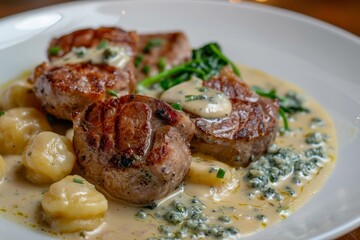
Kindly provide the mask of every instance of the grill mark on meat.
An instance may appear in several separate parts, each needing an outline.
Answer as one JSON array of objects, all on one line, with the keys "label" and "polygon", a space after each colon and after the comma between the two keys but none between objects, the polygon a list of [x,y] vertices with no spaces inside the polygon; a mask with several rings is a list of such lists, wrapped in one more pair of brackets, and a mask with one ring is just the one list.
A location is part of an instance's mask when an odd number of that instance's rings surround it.
[{"label": "grill mark on meat", "polygon": [[101,120],[100,123],[101,123],[101,127],[100,131],[104,133],[101,137],[100,144],[99,148],[103,150],[105,150],[106,149],[107,141],[108,143],[107,138],[106,132],[107,133],[105,130],[105,108],[101,108],[100,110],[100,114],[99,116]]},{"label": "grill mark on meat", "polygon": [[178,121],[177,117],[178,116],[174,114],[174,111],[169,111],[172,110],[168,108],[172,108],[171,107],[167,105],[162,105],[158,104],[157,108],[155,111],[155,115],[162,121],[167,124],[174,124]]}]

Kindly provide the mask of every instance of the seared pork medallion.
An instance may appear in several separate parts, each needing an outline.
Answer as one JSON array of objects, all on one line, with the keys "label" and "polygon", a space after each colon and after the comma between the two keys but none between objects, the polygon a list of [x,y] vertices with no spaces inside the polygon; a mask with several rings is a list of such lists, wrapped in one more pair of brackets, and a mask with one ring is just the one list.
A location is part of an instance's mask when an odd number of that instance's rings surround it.
[{"label": "seared pork medallion", "polygon": [[189,170],[191,162],[191,157],[189,145],[194,133],[194,125],[186,115],[172,108],[164,102],[150,97],[138,95],[129,95],[118,98],[108,99],[91,104],[82,112],[74,115],[74,137],[73,141],[79,164],[83,169],[88,180],[107,191],[108,195],[136,204],[148,204],[165,196],[174,190],[182,181]]},{"label": "seared pork medallion", "polygon": [[112,66],[104,65],[95,65],[88,63],[67,64],[60,66],[53,66],[47,63],[44,63],[35,69],[34,76],[35,82],[33,87],[37,97],[41,100],[43,108],[48,112],[58,118],[63,119],[71,120],[71,114],[75,111],[82,111],[88,105],[92,103],[112,96],[114,93],[120,96],[133,92],[134,88],[133,71],[131,67],[120,69]]},{"label": "seared pork medallion", "polygon": [[118,46],[123,47],[127,49],[133,53],[137,50],[138,44],[138,35],[134,32],[128,32],[123,30],[119,28],[111,27],[102,27],[95,29],[82,29],[68,34],[52,40],[48,49],[48,57],[50,61],[54,61],[65,56],[66,54],[70,52],[75,48],[95,48],[105,48],[107,44],[114,46]]},{"label": "seared pork medallion", "polygon": [[171,33],[147,34],[139,35],[139,48],[138,53],[135,58],[135,65],[136,69],[135,74],[136,78],[138,81],[150,75],[156,74],[168,68],[176,66],[183,63],[191,58],[191,47],[189,42],[185,34],[181,32],[173,32]]},{"label": "seared pork medallion", "polygon": [[100,28],[96,29],[86,29],[73,32],[59,38],[53,39],[48,50],[49,63],[43,63],[36,68],[33,76],[30,80],[34,87],[34,91],[37,97],[41,102],[45,110],[58,118],[70,120],[72,111],[81,111],[89,104],[115,95],[119,96],[132,93],[134,89],[134,77],[133,58],[134,54],[137,50],[138,40],[136,33],[132,32],[126,32],[117,28]]},{"label": "seared pork medallion", "polygon": [[267,151],[268,146],[274,141],[276,136],[278,109],[278,101],[260,97],[253,92],[247,84],[242,81],[233,71],[230,67],[224,67],[218,76],[214,76],[209,80],[203,82],[203,86],[211,88],[222,92],[228,97],[232,105],[232,111],[229,116],[212,119],[203,118],[192,114],[191,118],[196,127],[196,133],[191,145],[193,151],[198,152],[203,152],[213,156],[220,161],[236,167],[243,167],[248,165],[252,159],[255,159]]}]

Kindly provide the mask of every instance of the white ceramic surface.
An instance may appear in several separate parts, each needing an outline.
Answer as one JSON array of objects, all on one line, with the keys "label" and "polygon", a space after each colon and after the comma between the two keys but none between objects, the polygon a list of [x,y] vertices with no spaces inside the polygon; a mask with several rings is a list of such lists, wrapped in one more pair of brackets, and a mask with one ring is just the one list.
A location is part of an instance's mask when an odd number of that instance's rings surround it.
[{"label": "white ceramic surface", "polygon": [[[330,239],[344,234],[360,225],[360,138],[359,134],[360,120],[360,38],[335,27],[299,14],[260,5],[247,3],[233,4],[222,1],[154,1],[78,2],[53,6],[13,16],[0,21],[0,81],[4,82],[19,74],[22,70],[31,68],[45,59],[45,49],[51,37],[66,33],[79,28],[109,25],[115,25],[128,29],[135,29],[141,32],[148,32],[174,30],[185,30],[194,48],[208,41],[218,41],[230,58],[237,62],[257,68],[276,76],[299,85],[318,100],[328,111],[336,123],[339,145],[339,155],[335,169],[325,185],[307,204],[285,221],[268,228],[245,239]],[[0,218],[0,239],[48,239],[48,237],[21,226]]]}]

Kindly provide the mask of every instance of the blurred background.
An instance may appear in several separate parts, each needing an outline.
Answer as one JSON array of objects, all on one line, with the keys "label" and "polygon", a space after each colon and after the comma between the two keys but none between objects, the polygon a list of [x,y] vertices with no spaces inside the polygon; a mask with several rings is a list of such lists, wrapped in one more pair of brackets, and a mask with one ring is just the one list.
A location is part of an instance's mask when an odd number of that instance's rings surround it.
[{"label": "blurred background", "polygon": [[[217,0],[220,1],[228,1],[234,3],[239,3],[243,1],[254,2],[261,4],[274,6],[294,11],[319,19],[337,26],[346,30],[360,37],[360,0]],[[69,2],[74,0],[0,0],[0,18],[17,13],[28,10],[65,2]]]},{"label": "blurred background", "polygon": [[[339,27],[360,37],[360,0],[215,0],[218,1],[227,1],[236,4],[243,2],[252,2],[260,4],[273,6],[294,11],[300,13],[319,19]],[[0,19],[18,13],[29,10],[61,3],[74,1],[72,0],[0,0]],[[359,228],[337,239],[339,240],[360,240],[360,228]]]}]

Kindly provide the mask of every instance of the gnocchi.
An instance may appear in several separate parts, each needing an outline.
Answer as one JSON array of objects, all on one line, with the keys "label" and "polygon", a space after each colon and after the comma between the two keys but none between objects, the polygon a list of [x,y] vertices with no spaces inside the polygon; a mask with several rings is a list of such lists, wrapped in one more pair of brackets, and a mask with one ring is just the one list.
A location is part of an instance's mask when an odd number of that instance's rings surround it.
[{"label": "gnocchi", "polygon": [[15,108],[5,112],[0,118],[0,154],[21,154],[26,145],[31,138],[40,132],[52,130],[46,118],[42,113],[37,110],[33,108]]},{"label": "gnocchi", "polygon": [[16,81],[16,82],[6,87],[1,93],[1,105],[2,109],[6,110],[19,107],[33,107],[37,109],[41,109],[41,105],[40,102],[35,95],[35,94],[32,89],[31,85],[23,81]]},{"label": "gnocchi", "polygon": [[187,181],[193,183],[206,185],[211,186],[217,186],[222,185],[228,182],[232,179],[232,174],[231,167],[221,162],[215,160],[213,157],[207,156],[203,154],[198,153],[194,155],[193,153],[191,166],[188,174],[186,178]]},{"label": "gnocchi", "polygon": [[44,194],[41,205],[44,211],[44,218],[55,230],[63,232],[71,232],[85,230],[91,230],[95,228],[104,221],[103,217],[108,207],[108,203],[104,195],[97,191],[94,186],[78,175],[71,175],[51,185],[48,192]]},{"label": "gnocchi", "polygon": [[76,156],[73,149],[71,141],[65,137],[52,132],[45,131],[40,133],[31,139],[25,148],[22,155],[22,162],[26,169],[26,176],[32,183],[51,183],[60,180],[69,174],[73,168],[76,160]]},{"label": "gnocchi", "polygon": [[2,156],[0,154],[0,182],[4,179],[6,172],[6,167],[7,169],[6,163]]}]

